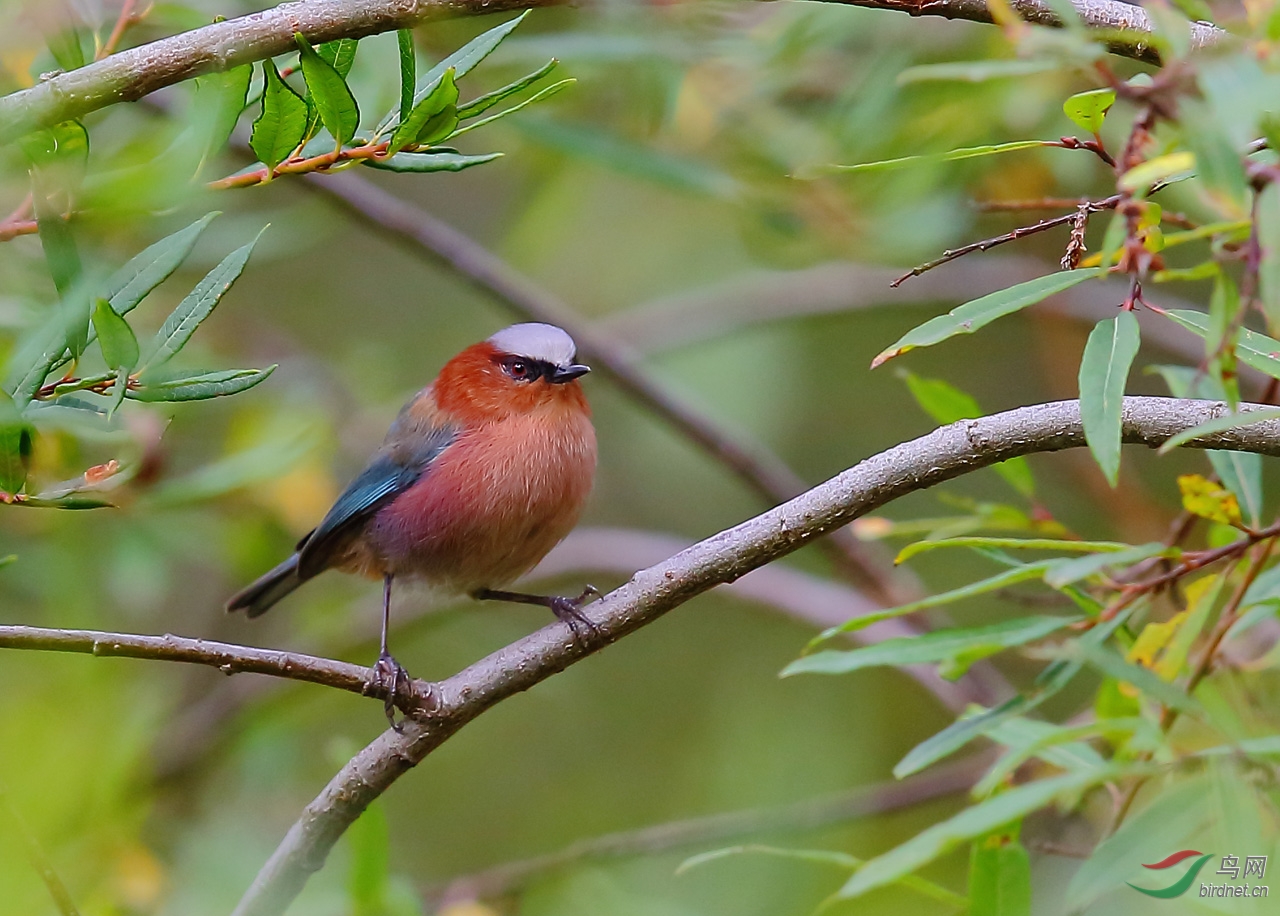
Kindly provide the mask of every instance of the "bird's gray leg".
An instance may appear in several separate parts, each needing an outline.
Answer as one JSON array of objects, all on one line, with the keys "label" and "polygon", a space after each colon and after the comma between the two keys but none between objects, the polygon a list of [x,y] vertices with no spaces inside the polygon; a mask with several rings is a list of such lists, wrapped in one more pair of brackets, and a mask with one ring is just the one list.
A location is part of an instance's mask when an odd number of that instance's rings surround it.
[{"label": "bird's gray leg", "polygon": [[379,657],[374,667],[374,684],[385,691],[384,703],[386,716],[392,728],[398,732],[402,731],[403,722],[397,723],[395,719],[396,703],[401,694],[402,685],[407,689],[410,685],[411,680],[407,672],[390,654],[388,648],[388,638],[391,590],[393,575],[389,573],[384,575],[383,609]]},{"label": "bird's gray leg", "polygon": [[593,635],[598,635],[599,629],[591,620],[581,613],[581,607],[592,597],[599,597],[601,593],[593,586],[587,585],[582,593],[576,598],[560,596],[543,596],[524,593],[489,589],[480,589],[472,593],[477,600],[497,600],[548,607],[558,619],[566,623],[576,636],[581,636],[577,626],[582,626]]}]

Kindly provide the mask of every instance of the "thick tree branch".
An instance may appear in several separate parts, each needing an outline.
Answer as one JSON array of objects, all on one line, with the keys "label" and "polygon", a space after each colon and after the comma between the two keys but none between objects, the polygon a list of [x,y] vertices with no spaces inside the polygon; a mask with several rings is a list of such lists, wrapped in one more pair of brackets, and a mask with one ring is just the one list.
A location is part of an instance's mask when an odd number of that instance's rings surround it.
[{"label": "thick tree branch", "polygon": [[[294,49],[293,33],[302,31],[314,44],[342,37],[361,37],[409,26],[430,19],[549,5],[565,0],[307,0],[220,22],[111,55],[73,71],[58,74],[30,88],[0,98],[0,144],[30,131],[72,119],[123,101],[135,101],[156,90],[198,76],[285,53]],[[850,5],[981,22],[993,21],[984,0],[825,0]],[[1132,33],[1151,33],[1153,23],[1142,8],[1115,0],[1072,0],[1083,22],[1090,27]],[[1062,25],[1059,17],[1044,0],[1010,0],[1014,10],[1028,21],[1051,26]],[[1110,43],[1114,52],[1141,59],[1153,60],[1157,53],[1140,38],[1117,37]],[[1211,25],[1192,24],[1192,44],[1204,46],[1224,34]]]},{"label": "thick tree branch", "polygon": [[[434,687],[435,703],[430,713],[408,721],[402,734],[387,730],[351,760],[304,810],[241,900],[234,916],[274,916],[284,911],[314,871],[319,870],[336,841],[372,800],[463,726],[500,701],[533,686],[606,645],[658,619],[668,611],[719,584],[730,582],[894,499],[1013,457],[1086,445],[1077,401],[1065,401],[1014,410],[982,419],[962,421],[876,455],[785,504],[690,547],[665,562],[636,573],[629,582],[584,609],[600,634],[589,643],[575,639],[564,624],[555,623],[494,653]],[[1224,403],[1160,398],[1125,398],[1122,434],[1125,442],[1156,447],[1175,434],[1227,413]],[[1190,446],[1226,448],[1280,456],[1280,421],[1264,421],[1195,440]]]}]

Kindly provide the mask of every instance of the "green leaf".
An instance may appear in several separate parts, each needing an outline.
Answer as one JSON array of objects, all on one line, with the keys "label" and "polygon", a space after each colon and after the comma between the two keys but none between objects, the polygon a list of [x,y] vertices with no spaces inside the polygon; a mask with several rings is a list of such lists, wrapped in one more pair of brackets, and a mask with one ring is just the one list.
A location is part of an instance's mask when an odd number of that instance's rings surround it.
[{"label": "green leaf", "polygon": [[337,74],[344,79],[348,76],[354,61],[358,45],[358,39],[348,38],[342,38],[319,45],[315,50],[317,54],[324,60],[331,65]]},{"label": "green leaf", "polygon": [[533,104],[551,97],[576,82],[576,79],[569,78],[558,82],[544,88],[530,97],[494,115],[470,123],[454,132],[451,136],[457,136],[467,132],[490,124]]},{"label": "green leaf", "polygon": [[86,129],[80,121],[71,120],[59,123],[51,127],[31,132],[18,139],[19,146],[32,165],[39,169],[68,166],[75,172],[83,171],[89,154],[89,137]]},{"label": "green leaf", "polygon": [[455,172],[479,165],[494,161],[505,154],[498,152],[479,155],[465,155],[457,153],[427,151],[425,152],[402,152],[388,158],[363,160],[363,164],[372,168],[395,172],[431,172],[446,171]]},{"label": "green leaf", "polygon": [[975,839],[970,857],[969,893],[971,904],[968,916],[1030,916],[1032,896],[1029,857],[1025,848],[1014,838],[1002,833],[985,839]]},{"label": "green leaf", "polygon": [[33,171],[33,199],[39,236],[49,271],[59,296],[59,309],[64,345],[75,357],[79,357],[87,346],[89,322],[89,302],[82,283],[82,263],[70,225],[51,198],[52,190],[46,183],[40,170]]},{"label": "green leaf", "polygon": [[477,116],[504,99],[518,93],[549,74],[558,65],[558,61],[553,58],[541,68],[501,88],[485,94],[458,107],[458,113],[460,120]]},{"label": "green leaf", "polygon": [[1130,311],[1124,310],[1113,319],[1100,321],[1089,335],[1079,370],[1080,408],[1085,436],[1094,457],[1112,487],[1117,485],[1120,464],[1122,411],[1124,390],[1130,368],[1139,348],[1140,338],[1138,322]]},{"label": "green leaf", "polygon": [[895,564],[899,564],[919,554],[937,549],[955,547],[974,548],[1048,550],[1067,552],[1117,552],[1130,549],[1130,545],[1122,542],[1065,540],[1057,539],[1035,539],[972,536],[968,537],[953,537],[915,542],[904,547],[895,558]]},{"label": "green leaf", "polygon": [[220,214],[214,210],[186,227],[149,246],[129,261],[107,280],[102,295],[110,301],[112,309],[119,315],[125,315],[138,305],[144,298],[179,267],[190,253],[199,237],[211,221]]},{"label": "green leaf", "polygon": [[1083,771],[1035,781],[992,797],[926,829],[901,845],[869,861],[851,877],[835,896],[840,899],[849,899],[890,883],[926,865],[972,839],[995,831],[1062,798],[1070,798],[1093,786],[1124,774],[1126,768],[1111,767],[1096,771]]},{"label": "green leaf", "polygon": [[1048,58],[1034,59],[981,60],[919,65],[906,68],[899,73],[896,79],[898,86],[929,81],[952,81],[976,83],[997,79],[1020,77],[1059,69],[1061,65],[1058,61]]},{"label": "green leaf", "polygon": [[48,38],[48,46],[51,54],[60,68],[65,71],[70,71],[83,67],[87,63],[82,42],[80,29],[73,25],[59,30]]},{"label": "green leaf", "polygon": [[916,347],[930,346],[957,335],[972,333],[994,320],[1037,303],[1097,274],[1090,268],[1055,273],[1018,284],[965,303],[945,314],[934,318],[915,328],[877,356],[871,364],[873,368]]},{"label": "green leaf", "polygon": [[1204,778],[1195,778],[1163,787],[1159,793],[1153,793],[1147,806],[1124,820],[1114,834],[1100,842],[1091,855],[1073,875],[1067,889],[1065,910],[1077,913],[1100,895],[1115,893],[1127,881],[1143,873],[1143,864],[1158,862],[1190,841],[1214,816],[1207,803],[1213,797]]},{"label": "green leaf", "polygon": [[159,380],[145,379],[142,387],[129,390],[126,396],[130,399],[146,402],[202,400],[239,393],[255,386],[270,376],[277,366],[273,365],[263,369],[236,369],[216,371],[193,376]]},{"label": "green leaf", "polygon": [[1192,440],[1213,435],[1223,431],[1261,422],[1280,419],[1280,408],[1261,408],[1259,409],[1248,409],[1239,413],[1232,413],[1210,420],[1172,436],[1158,450],[1158,454],[1164,454]]},{"label": "green leaf", "polygon": [[33,446],[34,431],[30,423],[23,419],[14,401],[6,394],[0,391],[0,490],[9,494],[19,493],[25,484]]},{"label": "green leaf", "polygon": [[251,242],[230,254],[204,277],[178,305],[166,320],[149,347],[140,365],[140,371],[154,368],[162,365],[183,347],[197,328],[211,313],[242,272],[255,245],[266,227]]},{"label": "green leaf", "polygon": [[[1016,696],[994,708],[963,717],[916,746],[894,767],[893,775],[899,779],[917,772],[950,755],[977,737],[987,733],[1016,716],[1029,712],[1053,696],[1069,683],[1082,668],[1082,662],[1058,660],[1050,664],[1038,675],[1032,688],[1028,693]],[[1080,638],[1079,643],[1101,646],[1128,618],[1136,606],[1131,606],[1111,619],[1097,625]]]},{"label": "green leaf", "polygon": [[840,674],[875,666],[895,666],[952,661],[947,677],[959,676],[976,661],[1004,650],[1043,638],[1083,619],[1079,617],[1063,618],[1044,616],[1033,616],[972,628],[942,629],[912,637],[889,639],[882,642],[845,651],[827,650],[803,657],[789,664],[780,675],[784,677],[804,673]]},{"label": "green leaf", "polygon": [[411,29],[399,29],[397,33],[401,81],[400,88],[400,101],[399,116],[401,121],[407,118],[413,106],[416,78],[416,56],[414,46],[413,33]]},{"label": "green leaf", "polygon": [[254,123],[250,141],[251,148],[260,161],[271,171],[300,145],[307,125],[308,109],[306,102],[281,78],[273,61],[268,59],[263,62],[264,82],[261,113]]},{"label": "green leaf", "polygon": [[[1236,352],[1240,361],[1273,378],[1280,379],[1280,341],[1243,327],[1238,329]],[[1202,337],[1208,336],[1211,320],[1206,313],[1190,310],[1169,310],[1161,313],[1179,325]]]},{"label": "green leaf", "polygon": [[1101,736],[1127,738],[1140,728],[1161,735],[1153,723],[1139,717],[1098,721],[1070,728],[1028,718],[1014,716],[987,730],[985,736],[1009,749],[993,765],[971,791],[972,797],[981,798],[997,792],[1011,775],[1028,760],[1035,756],[1067,771],[1102,768],[1106,765],[1106,759],[1083,740]]},{"label": "green leaf", "polygon": [[1093,555],[1076,559],[1059,561],[1044,576],[1045,583],[1054,588],[1060,588],[1095,574],[1110,566],[1126,566],[1150,558],[1160,556],[1175,559],[1181,555],[1180,549],[1156,542],[1135,546],[1126,546],[1124,550],[1100,552]]},{"label": "green leaf", "polygon": [[[844,853],[833,851],[783,848],[756,844],[749,844],[714,850],[688,858],[677,867],[676,874],[681,875],[692,869],[715,861],[746,854],[762,855],[853,871],[864,864],[863,860]],[[906,875],[898,882],[903,886],[951,907],[967,908],[968,899],[933,882],[914,875]]]},{"label": "green leaf", "polygon": [[139,354],[139,346],[135,335],[125,318],[114,311],[107,299],[98,299],[93,314],[93,322],[104,359],[109,368],[116,370],[125,370],[125,375],[137,365]]},{"label": "green leaf", "polygon": [[[527,10],[518,16],[482,34],[437,64],[421,77],[413,97],[414,105],[434,87],[437,81],[448,69],[453,69],[455,80],[460,79],[469,72],[494,50],[523,20],[528,14]],[[382,134],[394,120],[394,112],[380,123],[376,133]],[[403,53],[402,49],[401,55],[403,79]],[[402,120],[404,106],[402,101]]]},{"label": "green leaf", "polygon": [[928,164],[968,159],[1028,149],[1057,145],[1054,141],[1026,140],[994,145],[987,145],[956,149],[936,154],[917,155],[857,164],[830,164],[804,169],[797,173],[796,178],[808,178],[823,174],[878,171]]},{"label": "green leaf", "polygon": [[199,170],[210,156],[224,147],[246,105],[249,87],[252,76],[252,64],[245,64],[224,72],[213,73],[198,77],[194,80],[196,95],[193,103],[197,120],[196,129],[200,144]]},{"label": "green leaf", "polygon": [[352,139],[359,126],[360,116],[358,105],[345,80],[330,64],[318,55],[302,33],[295,33],[294,37],[300,53],[300,63],[310,98],[315,105],[321,122],[333,137],[339,148]]},{"label": "green leaf", "polygon": [[1258,288],[1262,311],[1266,317],[1268,329],[1280,328],[1280,185],[1270,181],[1258,194],[1255,202],[1257,239],[1262,251],[1262,257],[1258,271]]},{"label": "green leaf", "polygon": [[[984,416],[975,398],[946,382],[938,379],[927,379],[905,371],[904,378],[910,391],[922,409],[940,424],[949,424],[964,419],[973,419]],[[1030,498],[1035,493],[1035,481],[1028,462],[1022,456],[994,464],[993,468],[1017,493]]]},{"label": "green leaf", "polygon": [[1187,151],[1177,151],[1145,161],[1125,172],[1117,183],[1120,190],[1138,191],[1160,182],[1190,175],[1194,171],[1196,163],[1194,155]]},{"label": "green leaf", "polygon": [[1006,569],[992,576],[958,588],[929,596],[906,604],[856,617],[843,624],[825,630],[811,641],[809,648],[842,633],[856,631],[878,622],[999,590],[1021,582],[1042,578],[1059,560],[1046,560]]},{"label": "green leaf", "polygon": [[1076,641],[1063,644],[1055,649],[1054,656],[1073,662],[1085,662],[1107,676],[1129,683],[1153,699],[1168,707],[1198,718],[1204,718],[1205,712],[1200,703],[1179,688],[1163,680],[1148,668],[1127,661],[1117,653],[1103,646]]},{"label": "green leaf", "polygon": [[1106,114],[1114,103],[1117,93],[1112,89],[1097,89],[1076,94],[1067,99],[1063,106],[1063,110],[1067,117],[1084,130],[1096,134],[1100,131]]},{"label": "green leaf", "polygon": [[386,152],[388,156],[394,155],[407,145],[420,142],[431,142],[423,136],[438,133],[438,125],[431,125],[431,120],[439,116],[452,114],[454,127],[457,122],[456,105],[459,93],[454,78],[454,71],[450,68],[441,75],[438,82],[413,108],[409,116],[395,129]]}]

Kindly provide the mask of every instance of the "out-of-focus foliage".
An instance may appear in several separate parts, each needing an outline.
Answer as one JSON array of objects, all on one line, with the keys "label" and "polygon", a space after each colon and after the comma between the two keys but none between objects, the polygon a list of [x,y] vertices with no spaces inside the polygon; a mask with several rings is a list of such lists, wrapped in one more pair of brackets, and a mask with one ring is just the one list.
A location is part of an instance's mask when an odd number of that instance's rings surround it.
[{"label": "out-of-focus foliage", "polygon": [[[1033,457],[900,502],[855,530],[896,544],[928,586],[915,601],[840,625],[821,587],[802,599],[829,631],[728,593],[709,595],[473,723],[364,815],[296,905],[297,912],[665,916],[680,914],[939,913],[1112,912],[1169,913],[1184,903],[1140,895],[1195,863],[1143,870],[1183,848],[1247,860],[1275,848],[1277,573],[1267,461],[1239,453],[1120,455],[1118,395],[1128,391],[1255,401],[1280,374],[1280,233],[1273,5],[1195,9],[1240,32],[1245,44],[1189,53],[1181,15],[1158,6],[1160,68],[1111,57],[1083,31],[981,26],[820,4],[649,2],[440,22],[409,32],[334,42],[166,90],[151,103],[115,107],[0,149],[0,332],[8,379],[0,403],[0,488],[32,505],[115,506],[85,513],[3,510],[0,622],[204,636],[369,660],[378,596],[360,582],[324,577],[260,623],[222,617],[224,597],[287,553],[380,439],[397,406],[454,352],[512,319],[504,307],[313,194],[291,175],[350,168],[474,236],[646,356],[648,369],[713,415],[761,439],[813,481],[941,422],[1078,393],[1093,456]],[[83,913],[227,913],[304,804],[383,723],[377,705],[334,692],[154,663],[8,652],[0,660],[0,915],[58,912],[26,850],[35,841]],[[700,538],[763,508],[720,466],[594,375],[589,385],[603,452],[597,491],[586,523]],[[118,4],[0,4],[0,89],[10,91],[109,51]],[[544,622],[527,609],[454,605],[417,593],[396,604],[398,654],[414,674],[443,677]],[[972,791],[871,814],[821,800],[801,829],[784,805],[939,768],[978,741],[999,753]],[[678,845],[639,841],[624,855],[576,855],[455,885],[457,877],[554,852],[585,838],[738,809],[760,809],[748,826]],[[194,2],[143,7],[122,35],[126,46],[247,11]],[[547,589],[613,584],[652,556],[584,561],[584,536]],[[855,279],[1005,234],[1011,240],[881,290]],[[895,667],[924,664],[985,698],[957,717]],[[840,640],[909,613],[933,632],[856,648]],[[809,548],[784,563],[825,587],[844,587],[824,556]],[[1265,878],[1204,869],[1200,881],[1254,886]],[[905,380],[867,367],[891,359],[912,367]]]}]

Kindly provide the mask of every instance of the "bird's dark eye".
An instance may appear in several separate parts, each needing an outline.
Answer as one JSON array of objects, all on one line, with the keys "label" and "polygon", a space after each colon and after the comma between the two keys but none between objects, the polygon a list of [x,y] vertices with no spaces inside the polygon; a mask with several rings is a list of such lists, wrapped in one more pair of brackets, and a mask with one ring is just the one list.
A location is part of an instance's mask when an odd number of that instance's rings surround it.
[{"label": "bird's dark eye", "polygon": [[532,381],[538,378],[540,374],[538,363],[519,357],[511,357],[502,361],[503,371],[510,377],[518,381]]}]

